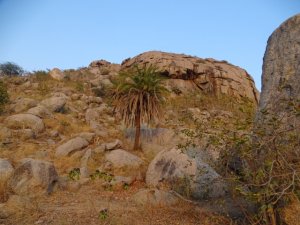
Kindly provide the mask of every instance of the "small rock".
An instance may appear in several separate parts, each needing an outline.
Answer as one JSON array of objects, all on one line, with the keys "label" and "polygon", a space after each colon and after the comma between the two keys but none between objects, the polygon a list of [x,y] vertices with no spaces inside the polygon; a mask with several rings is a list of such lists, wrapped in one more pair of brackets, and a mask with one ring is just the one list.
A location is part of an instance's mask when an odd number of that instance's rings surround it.
[{"label": "small rock", "polygon": [[85,139],[81,137],[77,137],[68,141],[62,145],[57,148],[56,150],[56,154],[55,154],[57,157],[66,156],[79,150],[80,150],[89,145],[88,141]]},{"label": "small rock", "polygon": [[61,81],[62,80],[66,78],[66,76],[60,69],[56,68],[52,69],[49,73],[49,74],[53,79]]},{"label": "small rock", "polygon": [[112,164],[114,168],[131,167],[138,167],[142,165],[144,161],[137,156],[136,156],[126,151],[121,149],[117,149],[110,152],[105,155],[105,159]]},{"label": "small rock", "polygon": [[105,150],[113,150],[122,148],[122,141],[121,141],[118,139],[115,140],[115,141],[108,143],[105,144]]},{"label": "small rock", "polygon": [[178,203],[179,200],[178,197],[177,197],[172,194],[168,192],[156,189],[141,189],[143,190],[139,190],[136,194],[133,195],[132,199],[136,204],[141,205],[145,205],[162,206],[170,206]]},{"label": "small rock", "polygon": [[48,118],[52,116],[51,112],[44,106],[43,105],[39,105],[35,107],[28,110],[27,113],[30,114],[37,116],[41,118]]},{"label": "small rock", "polygon": [[50,131],[50,136],[53,137],[58,137],[59,136],[59,132],[57,130],[54,130]]},{"label": "small rock", "polygon": [[79,134],[78,135],[78,136],[83,138],[87,140],[89,142],[91,142],[94,138],[96,135],[95,133],[89,132],[83,132]]}]

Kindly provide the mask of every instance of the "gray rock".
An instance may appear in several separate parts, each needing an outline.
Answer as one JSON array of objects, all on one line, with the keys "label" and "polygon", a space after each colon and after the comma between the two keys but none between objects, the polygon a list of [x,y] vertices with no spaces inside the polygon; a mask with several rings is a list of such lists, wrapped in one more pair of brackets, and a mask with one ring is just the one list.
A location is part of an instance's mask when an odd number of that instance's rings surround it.
[{"label": "gray rock", "polygon": [[209,165],[205,163],[196,155],[191,156],[178,149],[174,148],[168,151],[165,150],[160,152],[149,165],[146,175],[146,181],[147,185],[157,187],[164,185],[170,186],[174,190],[187,197],[191,197],[196,199],[200,199],[220,197],[226,195],[226,184],[222,179]]},{"label": "gray rock", "polygon": [[142,165],[143,164],[143,160],[136,156],[126,151],[121,149],[116,149],[118,150],[114,150],[106,154],[105,157],[106,161],[112,164],[113,168],[132,167],[138,167]]},{"label": "gray rock", "polygon": [[83,132],[79,134],[78,135],[78,136],[83,138],[87,140],[89,142],[91,142],[94,138],[96,135],[95,133],[89,132]]},{"label": "gray rock", "polygon": [[136,204],[141,205],[163,206],[170,206],[178,203],[179,201],[178,197],[166,191],[155,189],[142,189],[132,196],[132,199]]},{"label": "gray rock", "polygon": [[55,168],[53,164],[49,162],[38,160],[27,158],[28,159],[23,159],[21,165],[16,168],[8,182],[9,188],[15,193],[19,195],[31,193],[35,193],[35,188],[40,188],[48,193],[51,193],[57,180],[58,180],[58,176]]},{"label": "gray rock", "polygon": [[88,166],[88,162],[91,157],[92,153],[92,151],[93,150],[90,149],[86,150],[86,151],[81,160],[81,167],[86,167]]},{"label": "gray rock", "polygon": [[41,118],[47,118],[52,116],[51,112],[44,106],[43,105],[39,105],[37,106],[32,108],[27,111],[28,114],[31,114],[37,116]]},{"label": "gray rock", "polygon": [[297,128],[300,128],[300,118],[292,111],[295,111],[294,107],[299,107],[300,99],[300,22],[300,13],[287,20],[277,28],[269,38],[268,43],[264,57],[262,80],[262,89],[261,98],[259,104],[259,112],[256,119],[259,124],[266,126],[266,123],[262,120],[269,117],[261,111],[267,110],[270,116],[284,117],[281,120],[287,125],[291,125]]},{"label": "gray rock", "polygon": [[4,159],[1,159],[0,157],[0,186],[6,183],[6,182],[11,176],[14,170],[13,166],[11,164],[8,160]]},{"label": "gray rock", "polygon": [[44,100],[39,103],[44,106],[49,110],[52,112],[59,112],[63,111],[64,107],[66,103],[66,98],[64,97],[51,97],[49,98]]},{"label": "gray rock", "polygon": [[27,128],[32,129],[35,133],[39,133],[43,131],[44,129],[44,124],[42,120],[38,117],[34,115],[28,114],[17,114],[7,117],[4,121],[5,125],[9,128],[14,129],[22,129]]},{"label": "gray rock", "polygon": [[84,148],[89,145],[88,141],[85,139],[81,137],[77,137],[68,141],[57,148],[56,151],[55,156],[59,157],[63,156],[67,156],[71,154]]},{"label": "gray rock", "polygon": [[115,140],[115,141],[103,144],[105,145],[105,150],[113,150],[122,148],[123,142],[118,139]]},{"label": "gray rock", "polygon": [[105,104],[102,104],[100,107],[88,109],[85,114],[85,118],[87,123],[90,124],[92,123],[90,122],[95,122],[99,120],[102,116],[103,117],[104,112],[108,109],[107,108]]}]

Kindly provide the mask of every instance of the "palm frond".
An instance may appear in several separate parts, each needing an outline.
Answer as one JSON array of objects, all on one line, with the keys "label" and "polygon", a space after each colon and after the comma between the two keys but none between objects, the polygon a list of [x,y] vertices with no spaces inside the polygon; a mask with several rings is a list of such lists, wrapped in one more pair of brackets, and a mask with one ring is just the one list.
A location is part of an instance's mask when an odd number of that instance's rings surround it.
[{"label": "palm frond", "polygon": [[132,69],[127,71],[123,71],[119,74],[119,78],[114,82],[114,86],[113,103],[115,111],[117,112],[127,126],[133,126],[135,122],[135,118],[138,113],[140,114],[141,123],[150,123],[159,120],[161,117],[161,104],[163,101],[163,96],[169,91],[163,86],[162,82],[165,78],[161,77],[155,66],[150,65],[142,68],[136,66]]}]

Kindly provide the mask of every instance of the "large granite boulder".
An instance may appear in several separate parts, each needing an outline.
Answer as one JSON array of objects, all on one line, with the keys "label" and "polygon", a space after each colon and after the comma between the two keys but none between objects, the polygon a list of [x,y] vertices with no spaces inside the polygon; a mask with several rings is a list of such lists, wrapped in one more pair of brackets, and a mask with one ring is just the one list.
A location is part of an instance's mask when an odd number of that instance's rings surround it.
[{"label": "large granite boulder", "polygon": [[203,59],[182,54],[177,54],[155,51],[149,51],[141,54],[135,57],[122,62],[122,69],[132,68],[134,64],[140,66],[153,64],[158,67],[162,74],[172,79],[167,80],[167,84],[172,89],[176,88],[185,93],[189,93],[196,91],[210,92],[216,94],[225,94],[238,97],[246,97],[257,103],[259,98],[259,94],[252,78],[246,71],[225,61],[219,61],[212,59]]},{"label": "large granite boulder", "polygon": [[260,111],[257,116],[257,122],[262,121],[266,118],[265,113],[267,110],[270,115],[280,118],[283,117],[287,119],[283,122],[288,125],[292,125],[299,128],[300,126],[300,120],[297,114],[297,109],[299,114],[300,102],[300,13],[284,22],[280,27],[276,29],[270,37],[268,43],[264,57],[262,80],[262,89],[261,98],[259,104],[259,109]]},{"label": "large granite boulder", "polygon": [[23,129],[28,128],[32,130],[36,133],[39,133],[43,131],[45,127],[43,121],[38,117],[34,115],[30,114],[18,114],[7,117],[4,121],[4,123],[8,128],[15,129]]},{"label": "large granite boulder", "polygon": [[21,164],[15,169],[11,177],[8,181],[8,187],[16,194],[21,194],[34,193],[35,189],[37,188],[48,193],[51,193],[55,184],[58,180],[58,175],[55,168],[53,164],[49,162],[28,158],[22,160]]},{"label": "large granite boulder", "polygon": [[202,160],[196,152],[184,152],[176,148],[172,148],[174,149],[161,151],[153,160],[149,166],[146,175],[146,182],[148,186],[158,187],[163,186],[163,187],[167,186],[179,193],[187,197],[198,199],[202,199],[220,197],[226,195],[226,185],[219,174],[212,168]]}]

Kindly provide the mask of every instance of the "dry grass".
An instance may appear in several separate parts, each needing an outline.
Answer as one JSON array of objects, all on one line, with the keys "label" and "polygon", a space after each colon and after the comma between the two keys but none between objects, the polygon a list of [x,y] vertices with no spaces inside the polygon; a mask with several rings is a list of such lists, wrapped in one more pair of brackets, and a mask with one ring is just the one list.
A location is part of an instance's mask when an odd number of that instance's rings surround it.
[{"label": "dry grass", "polygon": [[[40,224],[59,225],[65,224],[80,225],[90,224],[117,225],[178,225],[194,225],[198,224],[205,225],[221,225],[233,224],[231,220],[223,216],[210,212],[203,208],[198,207],[185,202],[181,202],[174,206],[170,207],[155,207],[150,205],[143,207],[135,205],[131,200],[131,196],[145,185],[142,183],[136,183],[127,190],[120,189],[112,191],[108,191],[101,188],[97,182],[93,182],[88,186],[84,186],[77,193],[69,192],[59,191],[48,197],[41,197],[31,200],[35,203],[33,208],[28,208],[20,214],[16,214],[4,223],[8,225],[17,224],[35,224],[38,220]],[[100,211],[105,208],[109,211],[104,217]]]}]

